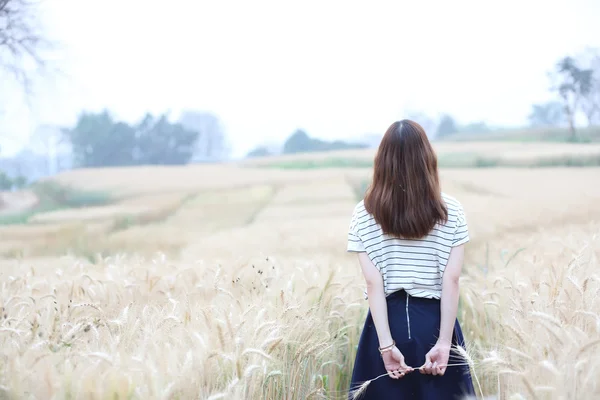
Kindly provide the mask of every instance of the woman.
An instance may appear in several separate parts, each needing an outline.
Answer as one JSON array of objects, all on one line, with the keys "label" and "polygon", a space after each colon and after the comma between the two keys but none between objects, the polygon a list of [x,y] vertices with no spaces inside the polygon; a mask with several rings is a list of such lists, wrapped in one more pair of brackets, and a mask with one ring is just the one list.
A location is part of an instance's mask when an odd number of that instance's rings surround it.
[{"label": "woman", "polygon": [[464,255],[464,244],[469,241],[467,224],[461,203],[440,190],[436,155],[422,127],[411,120],[402,120],[391,125],[382,139],[375,160],[372,183],[364,199],[355,207],[349,230],[347,251],[356,252],[367,286],[366,293],[369,305],[369,310],[359,342],[351,382],[351,391],[357,389],[362,383],[387,373],[390,377],[384,376],[371,382],[364,393],[366,399],[408,399],[415,400],[459,399],[475,394],[468,367],[451,365],[464,363],[452,350],[453,345],[465,346],[462,331],[456,318],[459,294],[459,281]]}]

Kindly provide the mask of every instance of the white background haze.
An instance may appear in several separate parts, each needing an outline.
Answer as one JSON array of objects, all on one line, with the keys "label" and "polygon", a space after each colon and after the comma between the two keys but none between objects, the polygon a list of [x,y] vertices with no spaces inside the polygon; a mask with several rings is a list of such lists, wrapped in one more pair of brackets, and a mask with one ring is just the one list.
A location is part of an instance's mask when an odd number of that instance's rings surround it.
[{"label": "white background haze", "polygon": [[392,121],[404,117],[408,111],[420,111],[434,116],[447,112],[463,123],[483,120],[492,125],[524,125],[532,103],[550,100],[548,73],[561,56],[578,53],[588,47],[600,47],[600,0],[423,1],[235,1],[45,0],[40,16],[47,38],[60,44],[50,55],[51,66],[61,70],[36,79],[29,107],[18,84],[6,79],[0,80],[2,133],[9,135],[2,143],[4,156],[19,150],[39,124],[73,125],[80,111],[109,109],[117,118],[134,123],[146,112],[158,113],[169,111],[175,120],[183,109],[208,110],[220,116],[236,157],[265,141],[283,142],[296,128],[304,128],[309,135],[326,139],[358,137],[368,133],[382,133]]}]

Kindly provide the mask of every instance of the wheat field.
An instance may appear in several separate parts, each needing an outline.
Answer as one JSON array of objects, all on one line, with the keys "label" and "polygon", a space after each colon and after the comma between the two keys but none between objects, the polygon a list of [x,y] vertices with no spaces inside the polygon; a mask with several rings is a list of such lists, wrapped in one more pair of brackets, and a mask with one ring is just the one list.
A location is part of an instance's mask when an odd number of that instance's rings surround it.
[{"label": "wheat field", "polygon": [[[55,179],[62,184],[119,194],[115,204],[38,213],[26,225],[0,226],[0,346],[0,399],[346,399],[356,346],[368,306],[363,295],[364,284],[356,258],[344,252],[350,214],[371,171],[367,169],[280,170],[255,168],[243,164],[69,171]],[[467,340],[468,361],[476,377],[478,397],[505,399],[600,399],[600,259],[600,168],[442,169],[442,189],[460,200],[466,210],[471,236],[462,277],[459,315]]]}]

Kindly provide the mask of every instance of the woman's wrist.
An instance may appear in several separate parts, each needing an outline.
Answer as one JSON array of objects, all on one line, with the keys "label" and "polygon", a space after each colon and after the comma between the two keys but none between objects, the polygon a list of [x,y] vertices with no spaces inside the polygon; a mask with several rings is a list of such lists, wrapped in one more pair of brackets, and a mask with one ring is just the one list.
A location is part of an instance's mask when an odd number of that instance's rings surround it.
[{"label": "woman's wrist", "polygon": [[393,339],[392,341],[389,345],[383,346],[379,346],[378,351],[382,354],[385,352],[393,350],[393,349],[395,346],[395,342]]},{"label": "woman's wrist", "polygon": [[385,333],[381,335],[378,335],[379,347],[382,348],[387,347],[393,344],[394,342],[393,337],[392,339],[391,333]]}]

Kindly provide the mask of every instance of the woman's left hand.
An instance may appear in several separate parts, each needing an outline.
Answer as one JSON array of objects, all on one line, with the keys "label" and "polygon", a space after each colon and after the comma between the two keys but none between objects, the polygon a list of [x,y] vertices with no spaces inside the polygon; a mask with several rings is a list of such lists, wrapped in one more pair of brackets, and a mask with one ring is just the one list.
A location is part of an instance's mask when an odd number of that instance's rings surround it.
[{"label": "woman's left hand", "polygon": [[392,350],[383,352],[382,356],[386,371],[391,378],[396,379],[404,377],[406,373],[412,372],[413,368],[406,365],[405,360],[403,355],[397,347],[393,346]]},{"label": "woman's left hand", "polygon": [[448,363],[450,350],[451,346],[445,343],[438,343],[426,354],[426,359],[424,365],[421,367],[419,369],[422,374],[444,375]]}]

